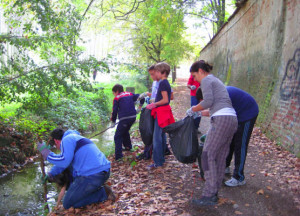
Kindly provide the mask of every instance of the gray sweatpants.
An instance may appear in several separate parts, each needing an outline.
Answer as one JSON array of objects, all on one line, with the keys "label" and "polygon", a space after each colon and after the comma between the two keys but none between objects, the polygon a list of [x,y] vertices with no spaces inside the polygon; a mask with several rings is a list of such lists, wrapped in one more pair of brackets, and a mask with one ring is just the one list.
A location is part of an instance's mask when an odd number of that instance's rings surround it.
[{"label": "gray sweatpants", "polygon": [[238,123],[236,116],[216,116],[211,118],[211,125],[206,138],[202,154],[202,165],[204,172],[205,180],[205,185],[202,194],[202,196],[210,197],[216,194],[221,187],[223,178],[225,173],[226,159],[229,152],[231,140],[232,140],[233,136],[237,129]]}]

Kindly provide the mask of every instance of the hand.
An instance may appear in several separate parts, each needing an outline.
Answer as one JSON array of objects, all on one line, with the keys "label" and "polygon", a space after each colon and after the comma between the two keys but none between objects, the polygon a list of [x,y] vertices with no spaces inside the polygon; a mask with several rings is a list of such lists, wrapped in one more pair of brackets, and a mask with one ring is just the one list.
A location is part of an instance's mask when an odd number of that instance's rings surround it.
[{"label": "hand", "polygon": [[193,90],[197,89],[196,88],[196,86],[195,85],[191,85],[190,89]]},{"label": "hand", "polygon": [[193,116],[194,115],[194,111],[192,109],[192,107],[190,108],[186,111],[186,115],[189,116]]},{"label": "hand", "polygon": [[45,142],[39,143],[41,142],[38,142],[37,147],[37,148],[40,152],[42,155],[44,159],[45,160],[46,160],[51,151],[49,150],[51,147],[46,145]]},{"label": "hand", "polygon": [[40,177],[42,184],[45,184],[47,180],[51,182],[52,179],[53,181],[53,178],[51,174],[49,173],[48,172],[45,176],[41,175]]},{"label": "hand", "polygon": [[140,113],[141,109],[140,107],[136,109],[136,114]]},{"label": "hand", "polygon": [[156,107],[155,103],[150,103],[152,104],[148,104],[146,107],[146,108],[151,110]]}]

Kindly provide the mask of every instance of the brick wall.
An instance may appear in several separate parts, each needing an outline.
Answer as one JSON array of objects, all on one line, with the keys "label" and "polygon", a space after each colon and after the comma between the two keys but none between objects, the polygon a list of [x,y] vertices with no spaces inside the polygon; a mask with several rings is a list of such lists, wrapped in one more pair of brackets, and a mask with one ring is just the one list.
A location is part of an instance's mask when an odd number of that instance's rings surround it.
[{"label": "brick wall", "polygon": [[300,5],[298,0],[248,0],[229,20],[218,33],[206,46],[200,53],[200,59],[204,59],[213,64],[214,68],[213,73],[229,85],[237,86],[253,95],[259,105],[260,111],[257,123],[270,138],[300,156],[300,120],[299,116],[300,104]]}]

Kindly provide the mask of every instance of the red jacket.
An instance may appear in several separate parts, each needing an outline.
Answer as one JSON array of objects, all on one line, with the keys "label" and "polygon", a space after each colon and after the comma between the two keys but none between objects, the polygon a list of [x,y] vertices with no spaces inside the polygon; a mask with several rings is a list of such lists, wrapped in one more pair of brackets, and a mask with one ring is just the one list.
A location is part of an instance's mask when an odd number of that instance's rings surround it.
[{"label": "red jacket", "polygon": [[189,79],[187,84],[190,85],[195,85],[196,87],[196,89],[194,90],[190,90],[190,95],[192,96],[196,96],[196,92],[198,88],[200,85],[200,83],[195,80],[194,79],[192,75],[191,75]]},{"label": "red jacket", "polygon": [[162,106],[152,109],[151,114],[155,119],[157,117],[159,127],[163,128],[175,122],[170,105],[164,105],[166,106]]}]

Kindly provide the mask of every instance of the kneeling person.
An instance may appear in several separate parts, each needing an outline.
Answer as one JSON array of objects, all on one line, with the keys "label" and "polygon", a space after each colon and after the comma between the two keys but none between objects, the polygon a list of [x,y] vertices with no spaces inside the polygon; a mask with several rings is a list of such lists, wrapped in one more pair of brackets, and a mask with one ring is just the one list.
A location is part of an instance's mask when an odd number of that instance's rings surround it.
[{"label": "kneeling person", "polygon": [[79,208],[94,203],[102,202],[108,199],[108,195],[111,199],[115,199],[110,187],[104,184],[110,176],[110,161],[107,160],[105,156],[92,141],[80,135],[80,133],[74,130],[63,131],[65,130],[58,128],[51,132],[51,136],[55,143],[56,148],[61,150],[61,154],[56,154],[48,149],[45,143],[38,143],[38,149],[42,154],[44,159],[55,165],[48,174],[49,178],[53,178],[61,173],[66,169],[70,169],[73,177],[73,182],[71,182],[63,201],[63,205],[65,209],[69,209],[70,207]]}]

